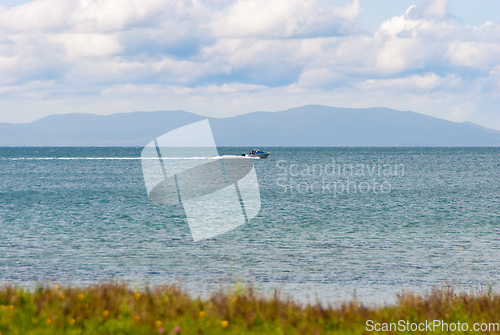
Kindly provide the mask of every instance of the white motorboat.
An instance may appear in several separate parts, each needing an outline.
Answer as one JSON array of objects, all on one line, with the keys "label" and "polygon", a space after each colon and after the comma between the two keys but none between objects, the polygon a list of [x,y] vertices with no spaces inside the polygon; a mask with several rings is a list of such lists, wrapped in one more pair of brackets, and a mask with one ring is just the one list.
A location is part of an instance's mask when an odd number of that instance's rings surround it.
[{"label": "white motorboat", "polygon": [[265,152],[259,149],[254,149],[248,154],[243,154],[241,155],[245,157],[260,158],[266,158],[270,155],[269,154],[268,152]]}]

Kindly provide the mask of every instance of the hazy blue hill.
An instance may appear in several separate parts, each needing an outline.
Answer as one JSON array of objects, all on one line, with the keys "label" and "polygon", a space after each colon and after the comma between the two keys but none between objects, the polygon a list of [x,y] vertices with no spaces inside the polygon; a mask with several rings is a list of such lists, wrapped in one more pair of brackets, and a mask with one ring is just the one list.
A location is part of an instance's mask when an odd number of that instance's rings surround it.
[{"label": "hazy blue hill", "polygon": [[318,106],[313,105],[296,108],[281,112],[271,113],[257,112],[225,119],[211,120],[216,141],[219,145],[227,145],[231,143],[236,146],[250,145],[257,146],[500,146],[500,132],[484,128],[474,124],[456,123],[412,112],[405,112],[384,108],[353,109]]},{"label": "hazy blue hill", "polygon": [[[352,109],[310,105],[279,112],[255,112],[228,118],[209,118],[217,145],[222,146],[417,146],[500,146],[500,131],[488,129],[472,123],[456,123],[408,111],[404,112],[385,108]],[[14,124],[0,123],[0,146],[143,146],[153,139],[173,129],[207,118],[199,115],[183,111],[157,111],[155,112],[144,112],[122,113],[105,116],[89,114],[76,114],[52,115],[27,124]]]},{"label": "hazy blue hill", "polygon": [[77,114],[51,115],[27,124],[11,124],[0,132],[0,146],[141,146],[146,144],[157,136],[187,124],[207,118],[202,116],[182,111],[158,111],[156,112],[139,112],[114,114],[107,116],[102,116],[91,114]]}]

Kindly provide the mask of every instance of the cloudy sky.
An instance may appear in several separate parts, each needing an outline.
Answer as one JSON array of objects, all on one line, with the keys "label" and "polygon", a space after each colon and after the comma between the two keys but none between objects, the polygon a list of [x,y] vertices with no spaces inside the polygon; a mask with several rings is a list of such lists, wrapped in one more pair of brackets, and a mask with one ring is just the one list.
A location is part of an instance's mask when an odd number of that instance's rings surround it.
[{"label": "cloudy sky", "polygon": [[500,1],[494,0],[240,0],[2,0],[0,6],[0,122],[29,122],[50,114],[82,112],[105,114],[121,112],[181,109],[208,116],[225,117],[259,110],[276,111],[309,104],[318,104],[342,107],[373,107],[380,106],[413,111],[454,121],[469,121],[500,130]]}]

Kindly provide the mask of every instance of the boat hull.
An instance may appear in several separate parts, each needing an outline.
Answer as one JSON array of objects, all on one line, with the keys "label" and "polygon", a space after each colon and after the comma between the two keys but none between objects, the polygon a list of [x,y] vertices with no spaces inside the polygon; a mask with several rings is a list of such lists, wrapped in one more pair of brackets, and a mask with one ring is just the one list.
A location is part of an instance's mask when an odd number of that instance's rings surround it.
[{"label": "boat hull", "polygon": [[259,158],[265,159],[266,158],[269,156],[269,153],[265,153],[263,154],[248,154],[244,155],[244,157]]}]

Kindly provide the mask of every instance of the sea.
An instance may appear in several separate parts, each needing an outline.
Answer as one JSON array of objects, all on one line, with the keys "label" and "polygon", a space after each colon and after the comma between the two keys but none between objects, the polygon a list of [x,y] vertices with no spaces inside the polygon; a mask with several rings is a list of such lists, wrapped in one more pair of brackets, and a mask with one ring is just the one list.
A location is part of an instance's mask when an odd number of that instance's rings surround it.
[{"label": "sea", "polygon": [[[259,185],[261,206],[257,216],[235,229],[212,238],[194,242],[182,205],[161,205],[148,200],[141,164],[141,148],[31,148],[0,148],[0,285],[11,284],[30,288],[54,283],[71,286],[89,285],[112,280],[127,282],[131,287],[177,283],[192,294],[206,297],[218,290],[251,285],[264,295],[277,293],[300,302],[331,304],[355,300],[365,304],[393,304],[401,292],[425,293],[436,287],[453,286],[457,291],[500,290],[500,148],[260,148],[270,153],[269,158],[253,161]],[[242,155],[253,148],[218,148],[219,155]]]}]

